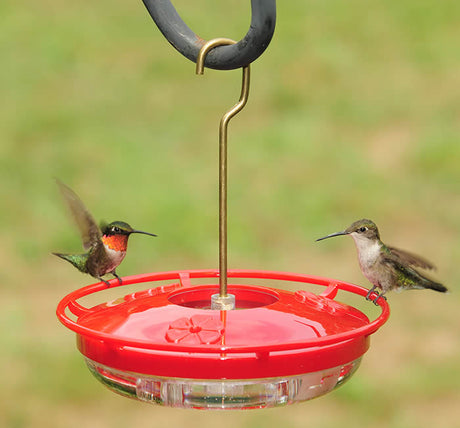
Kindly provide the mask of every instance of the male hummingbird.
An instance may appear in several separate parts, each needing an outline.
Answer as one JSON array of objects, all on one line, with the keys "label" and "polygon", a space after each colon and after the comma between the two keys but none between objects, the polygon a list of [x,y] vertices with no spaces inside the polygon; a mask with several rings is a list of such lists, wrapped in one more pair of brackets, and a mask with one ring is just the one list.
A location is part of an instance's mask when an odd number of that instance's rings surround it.
[{"label": "male hummingbird", "polygon": [[154,236],[154,234],[133,229],[129,224],[121,221],[115,221],[109,224],[101,224],[101,228],[98,227],[94,219],[81,200],[74,191],[58,180],[56,181],[76,223],[80,232],[84,248],[88,252],[80,254],[74,254],[52,253],[55,255],[73,264],[79,271],[89,274],[110,286],[109,282],[101,277],[109,273],[118,279],[120,286],[123,280],[116,274],[116,269],[125,257],[126,253],[129,236],[133,233],[139,233]]},{"label": "male hummingbird", "polygon": [[377,305],[377,300],[390,290],[419,289],[429,288],[441,292],[446,292],[447,288],[421,274],[415,267],[427,269],[435,269],[433,264],[421,257],[405,251],[385,245],[380,239],[380,235],[377,226],[372,220],[363,219],[355,222],[343,231],[331,234],[316,240],[317,241],[336,236],[349,235],[353,238],[357,249],[360,267],[363,274],[373,285],[367,294],[366,299],[370,301],[370,296],[378,287],[381,291],[373,301]]}]

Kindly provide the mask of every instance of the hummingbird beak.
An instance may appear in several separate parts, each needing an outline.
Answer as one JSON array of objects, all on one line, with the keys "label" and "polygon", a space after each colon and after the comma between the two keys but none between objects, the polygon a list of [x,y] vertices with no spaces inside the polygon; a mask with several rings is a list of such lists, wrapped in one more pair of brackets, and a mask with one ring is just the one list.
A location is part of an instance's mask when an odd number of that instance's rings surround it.
[{"label": "hummingbird beak", "polygon": [[350,233],[343,231],[341,232],[333,233],[318,239],[317,238],[315,242],[316,242],[333,237],[338,236],[348,235]]},{"label": "hummingbird beak", "polygon": [[143,234],[151,236],[157,237],[157,235],[152,233],[142,231],[138,230],[133,230],[129,233],[136,233]]}]

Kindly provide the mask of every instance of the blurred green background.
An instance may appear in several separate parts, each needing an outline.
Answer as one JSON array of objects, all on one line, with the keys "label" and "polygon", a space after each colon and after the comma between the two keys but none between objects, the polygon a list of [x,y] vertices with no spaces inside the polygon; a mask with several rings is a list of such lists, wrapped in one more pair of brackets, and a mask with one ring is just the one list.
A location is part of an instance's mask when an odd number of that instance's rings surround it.
[{"label": "blurred green background", "polygon": [[[389,295],[392,312],[389,322],[372,339],[372,345],[354,378],[339,390],[310,402],[282,408],[242,412],[199,412],[149,406],[117,396],[105,389],[91,376],[75,346],[74,335],[58,323],[54,311],[59,300],[70,291],[94,281],[51,255],[50,251],[80,251],[80,239],[60,199],[53,178],[57,176],[77,191],[97,219],[124,220],[138,228],[159,234],[159,238],[132,238],[129,253],[118,271],[119,275],[178,269],[216,268],[217,264],[217,127],[221,114],[238,99],[241,73],[209,71],[197,78],[193,64],[176,52],[160,34],[140,1],[109,0],[68,2],[45,0],[38,2],[2,0],[0,4],[0,199],[1,203],[0,288],[0,427],[112,427],[139,426],[302,427],[458,427],[460,418],[460,324],[458,319],[460,270],[460,2],[453,0],[391,0],[375,2],[360,0],[279,0],[276,34],[266,53],[252,65],[251,95],[246,109],[230,124],[229,267],[284,270],[332,277],[369,286],[359,271],[354,245],[348,237],[316,244],[313,239],[342,229],[363,216],[376,221],[386,242],[424,255],[440,267],[435,276],[452,290],[448,296],[428,291]],[[238,40],[246,33],[250,20],[250,1],[176,0],[174,4],[186,22],[203,38],[228,37]]]}]

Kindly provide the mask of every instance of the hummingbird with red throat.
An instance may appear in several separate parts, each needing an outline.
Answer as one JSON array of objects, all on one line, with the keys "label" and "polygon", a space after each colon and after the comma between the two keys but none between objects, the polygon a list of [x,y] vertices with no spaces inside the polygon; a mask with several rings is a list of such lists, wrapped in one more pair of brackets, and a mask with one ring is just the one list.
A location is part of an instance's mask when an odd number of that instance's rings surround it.
[{"label": "hummingbird with red throat", "polygon": [[76,193],[66,185],[60,181],[56,180],[63,197],[80,232],[85,253],[77,254],[51,253],[69,262],[82,272],[90,275],[100,280],[110,287],[110,283],[101,277],[111,274],[118,279],[120,286],[123,280],[116,274],[116,269],[123,260],[126,254],[129,236],[134,233],[157,236],[151,233],[133,229],[129,224],[121,221],[115,221],[108,224],[102,223],[100,228],[96,223],[92,216]]},{"label": "hummingbird with red throat", "polygon": [[380,235],[377,226],[372,220],[363,219],[355,222],[343,231],[330,234],[315,241],[320,241],[331,237],[347,235],[352,237],[356,245],[360,267],[363,274],[373,285],[367,294],[366,299],[370,301],[370,297],[377,287],[381,291],[373,301],[377,306],[378,299],[384,296],[389,290],[418,289],[431,289],[440,292],[446,292],[447,288],[443,285],[428,278],[415,269],[416,267],[426,269],[436,269],[432,263],[419,256],[403,250],[385,245],[380,239]]}]

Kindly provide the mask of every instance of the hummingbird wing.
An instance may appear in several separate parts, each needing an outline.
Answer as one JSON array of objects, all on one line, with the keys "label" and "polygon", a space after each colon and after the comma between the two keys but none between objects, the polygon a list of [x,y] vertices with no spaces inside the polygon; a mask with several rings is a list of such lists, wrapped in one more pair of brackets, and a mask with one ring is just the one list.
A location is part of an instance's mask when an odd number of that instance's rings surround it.
[{"label": "hummingbird wing", "polygon": [[447,288],[443,285],[423,275],[409,265],[405,265],[401,263],[397,256],[391,254],[383,257],[383,263],[392,269],[389,270],[392,276],[392,282],[400,288],[412,289],[420,289],[427,288],[442,292],[446,292]]},{"label": "hummingbird wing", "polygon": [[397,256],[388,255],[383,258],[382,262],[390,268],[389,272],[392,278],[392,283],[396,285],[392,288],[424,288],[423,283],[427,280],[414,269],[407,265],[401,263]]},{"label": "hummingbird wing", "polygon": [[436,270],[436,267],[432,263],[425,259],[420,256],[414,254],[394,247],[388,247],[392,254],[395,258],[395,260],[399,260],[400,264],[406,264],[412,266],[430,270]]},{"label": "hummingbird wing", "polygon": [[66,202],[80,232],[83,244],[85,250],[95,246],[100,243],[102,244],[101,237],[101,232],[94,219],[81,200],[75,192],[59,180],[56,180],[62,195]]}]

